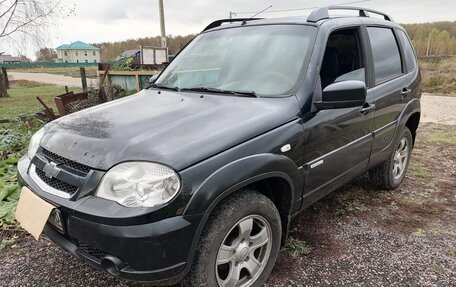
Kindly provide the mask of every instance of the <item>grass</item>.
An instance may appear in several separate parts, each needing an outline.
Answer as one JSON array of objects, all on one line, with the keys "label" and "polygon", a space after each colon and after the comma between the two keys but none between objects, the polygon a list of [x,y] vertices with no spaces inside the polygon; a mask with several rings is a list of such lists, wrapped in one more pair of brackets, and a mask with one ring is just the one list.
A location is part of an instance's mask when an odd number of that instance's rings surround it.
[{"label": "grass", "polygon": [[436,130],[436,131],[430,134],[428,138],[429,141],[435,143],[439,143],[449,145],[456,145],[456,132]]},{"label": "grass", "polygon": [[[0,98],[0,119],[13,119],[22,115],[31,114],[35,112],[43,110],[44,108],[38,101],[36,98],[38,96],[50,107],[56,112],[57,112],[53,98],[58,95],[65,93],[65,88],[52,85],[38,83],[24,80],[11,82],[11,89],[8,90],[9,97],[5,98]],[[79,88],[74,88],[73,92],[79,92],[83,90]]]},{"label": "grass", "polygon": [[456,95],[456,57],[449,57],[451,58],[439,59],[420,59],[420,67],[422,72],[422,76],[423,92],[434,93],[441,95]]},{"label": "grass", "polygon": [[285,248],[292,256],[297,257],[304,255],[310,254],[312,250],[310,246],[306,243],[303,241],[290,237],[287,241],[285,245]]},{"label": "grass", "polygon": [[409,165],[408,170],[408,175],[412,177],[415,177],[425,179],[430,177],[431,175],[430,171],[425,167],[421,165],[415,161],[412,160]]},{"label": "grass", "polygon": [[26,151],[29,140],[32,134],[38,130],[44,123],[34,118],[29,118],[25,124],[17,118],[22,115],[31,115],[43,109],[42,105],[35,99],[38,95],[51,107],[56,110],[53,99],[57,95],[64,93],[64,89],[60,87],[51,85],[21,80],[21,81],[11,81],[11,88],[8,92],[10,96],[6,98],[0,98],[0,120],[9,120],[6,122],[0,122],[0,239],[0,251],[13,243],[15,234],[19,232],[17,224],[14,216],[20,189],[17,179],[17,163],[19,159]]},{"label": "grass", "polygon": [[[80,68],[78,67],[39,67],[35,68],[25,68],[13,69],[9,71],[16,72],[39,73],[45,73],[75,77],[80,77]],[[96,77],[98,68],[97,66],[87,66],[89,67],[85,67],[87,77]]]}]

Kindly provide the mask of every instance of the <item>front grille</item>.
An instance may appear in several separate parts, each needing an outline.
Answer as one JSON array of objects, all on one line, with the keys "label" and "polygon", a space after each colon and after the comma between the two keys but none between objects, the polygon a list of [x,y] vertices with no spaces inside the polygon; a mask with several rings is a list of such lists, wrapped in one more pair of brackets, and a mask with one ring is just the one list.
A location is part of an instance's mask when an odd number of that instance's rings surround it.
[{"label": "front grille", "polygon": [[37,168],[36,169],[36,173],[41,180],[48,185],[54,188],[55,189],[68,193],[72,195],[73,194],[77,191],[78,187],[68,184],[55,178],[50,178],[45,175],[45,172]]},{"label": "front grille", "polygon": [[77,240],[75,240],[75,242],[76,246],[84,252],[100,260],[109,254],[99,249],[92,247],[85,243]]},{"label": "front grille", "polygon": [[43,154],[47,157],[52,161],[55,162],[62,163],[66,166],[71,168],[85,173],[89,173],[91,169],[90,167],[73,161],[53,153],[45,149],[43,149]]}]

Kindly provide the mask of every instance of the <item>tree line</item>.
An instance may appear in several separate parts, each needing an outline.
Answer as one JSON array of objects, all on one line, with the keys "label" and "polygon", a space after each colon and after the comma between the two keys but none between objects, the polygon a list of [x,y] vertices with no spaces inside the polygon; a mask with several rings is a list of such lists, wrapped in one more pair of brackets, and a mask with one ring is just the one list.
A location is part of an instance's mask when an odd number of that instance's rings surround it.
[{"label": "tree line", "polygon": [[[91,44],[101,49],[101,60],[105,62],[108,61],[114,61],[116,57],[117,57],[125,51],[128,50],[138,49],[142,46],[146,46],[161,47],[161,39],[158,35],[154,37],[151,37],[135,39],[131,39],[123,41],[117,42],[106,42],[95,44]],[[167,36],[167,40],[168,50],[170,55],[174,55],[180,51],[186,44],[196,36],[195,34],[190,34],[192,35],[180,36],[181,35],[175,36],[171,35]]]},{"label": "tree line", "polygon": [[[439,56],[456,55],[456,21],[453,22],[448,21],[444,22],[440,22],[413,24],[404,24],[402,25],[407,31],[412,41],[418,56]],[[159,47],[161,44],[160,36],[146,38],[132,39],[116,42],[107,42],[91,44],[101,49],[101,57],[103,62],[109,61],[113,61],[122,53],[127,50],[138,49],[142,46],[152,46]],[[188,42],[197,35],[194,34],[183,36],[178,36],[168,35],[167,40],[170,55],[176,55]],[[56,53],[51,49],[43,48],[36,53],[37,61],[51,61],[57,57]]]},{"label": "tree line", "polygon": [[456,55],[456,21],[450,22],[449,20],[444,22],[423,23],[417,24],[406,24],[402,25],[407,31],[412,41],[418,56],[441,56]]}]

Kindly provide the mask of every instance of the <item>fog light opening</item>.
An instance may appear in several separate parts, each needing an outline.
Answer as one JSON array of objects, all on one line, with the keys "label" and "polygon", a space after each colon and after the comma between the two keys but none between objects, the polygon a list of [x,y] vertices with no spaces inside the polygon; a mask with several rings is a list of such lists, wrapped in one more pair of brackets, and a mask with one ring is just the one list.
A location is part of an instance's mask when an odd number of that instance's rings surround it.
[{"label": "fog light opening", "polygon": [[119,272],[121,268],[122,262],[117,258],[110,256],[105,256],[101,261],[101,265],[104,270],[112,275],[117,276],[119,276]]}]

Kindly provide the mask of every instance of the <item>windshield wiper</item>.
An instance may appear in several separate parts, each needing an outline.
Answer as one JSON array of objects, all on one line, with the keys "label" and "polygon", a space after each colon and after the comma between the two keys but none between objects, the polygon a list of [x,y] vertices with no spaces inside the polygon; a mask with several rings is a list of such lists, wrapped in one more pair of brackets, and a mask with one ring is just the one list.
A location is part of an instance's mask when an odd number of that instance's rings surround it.
[{"label": "windshield wiper", "polygon": [[254,97],[258,97],[258,95],[254,92],[256,91],[251,91],[231,90],[225,90],[216,88],[208,87],[194,87],[192,88],[184,88],[180,90],[182,91],[186,91],[205,92],[216,93],[233,95],[238,96]]},{"label": "windshield wiper", "polygon": [[168,90],[179,91],[179,88],[177,87],[172,87],[156,83],[154,83],[150,85],[149,88],[156,88]]}]

